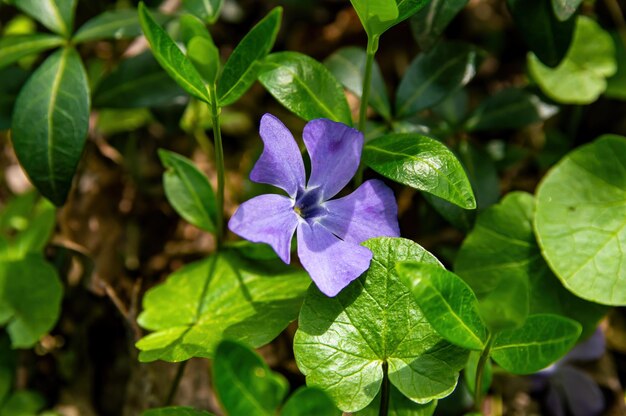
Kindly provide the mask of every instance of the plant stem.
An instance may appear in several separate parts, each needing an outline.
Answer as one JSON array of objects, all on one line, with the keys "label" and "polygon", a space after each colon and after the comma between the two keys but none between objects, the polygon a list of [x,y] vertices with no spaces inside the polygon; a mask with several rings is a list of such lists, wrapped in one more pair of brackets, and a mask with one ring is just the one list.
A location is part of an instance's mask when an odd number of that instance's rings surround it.
[{"label": "plant stem", "polygon": [[223,240],[224,220],[224,198],[225,172],[223,148],[219,116],[221,111],[216,99],[217,96],[215,83],[209,87],[212,100],[210,106],[211,117],[214,140],[215,154],[215,158],[218,182],[216,200],[217,204],[216,233],[217,247],[220,248]]},{"label": "plant stem", "polygon": [[389,385],[388,368],[388,364],[385,360],[382,365],[383,373],[383,377],[381,389],[381,395],[379,412],[379,416],[386,416],[388,415],[390,395],[389,394]]},{"label": "plant stem", "polygon": [[482,385],[484,369],[488,359],[489,359],[493,338],[492,334],[489,335],[487,342],[482,352],[477,365],[475,382],[474,389],[474,405],[476,410],[481,414],[482,406],[482,399],[483,401],[482,392]]},{"label": "plant stem", "polygon": [[[372,70],[375,54],[378,48],[378,36],[373,37],[368,37],[365,70],[362,87],[361,102],[360,100],[359,115],[358,130],[365,134],[367,115],[367,111],[371,86]],[[355,186],[358,186],[362,183],[363,179],[364,164],[361,163],[355,176]]]},{"label": "plant stem", "polygon": [[184,361],[179,364],[176,374],[169,391],[165,404],[165,406],[170,406],[172,403],[183,375],[188,361]]}]

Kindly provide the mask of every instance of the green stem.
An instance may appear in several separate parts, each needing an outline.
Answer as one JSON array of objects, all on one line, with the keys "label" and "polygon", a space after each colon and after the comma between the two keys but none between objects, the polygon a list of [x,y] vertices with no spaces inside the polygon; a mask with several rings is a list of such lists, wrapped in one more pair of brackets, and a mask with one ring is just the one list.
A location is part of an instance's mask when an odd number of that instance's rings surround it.
[{"label": "green stem", "polygon": [[481,414],[483,397],[482,396],[482,385],[484,369],[486,364],[489,357],[493,339],[492,334],[489,334],[487,342],[482,352],[477,365],[475,382],[474,389],[474,405],[476,410]]},{"label": "green stem", "polygon": [[[371,86],[372,71],[375,54],[378,48],[378,36],[368,37],[365,70],[362,87],[362,91],[359,112],[358,130],[365,134],[366,123],[367,119],[367,111]],[[363,179],[364,164],[361,163],[355,176],[355,186],[358,186],[362,183]]]},{"label": "green stem", "polygon": [[172,403],[183,375],[188,361],[184,361],[179,364],[176,374],[169,391],[165,404],[165,406],[170,406]]},{"label": "green stem", "polygon": [[224,220],[224,198],[225,172],[223,148],[219,116],[221,111],[216,99],[217,96],[215,83],[209,87],[209,89],[212,100],[210,108],[215,150],[215,158],[218,182],[216,199],[217,205],[217,218],[216,231],[217,247],[220,248],[223,240]]},{"label": "green stem", "polygon": [[383,377],[381,389],[381,395],[379,412],[379,416],[386,416],[388,415],[390,395],[389,394],[389,386],[388,367],[388,363],[385,361],[382,366],[383,372]]}]

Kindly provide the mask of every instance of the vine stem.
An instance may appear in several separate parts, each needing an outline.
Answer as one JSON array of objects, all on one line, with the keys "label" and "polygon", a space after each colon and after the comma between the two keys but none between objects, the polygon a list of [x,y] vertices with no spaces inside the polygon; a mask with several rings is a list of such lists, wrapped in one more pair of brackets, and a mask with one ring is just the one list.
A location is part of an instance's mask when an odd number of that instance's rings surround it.
[{"label": "vine stem", "polygon": [[381,391],[381,395],[379,412],[379,416],[387,416],[388,414],[390,398],[389,391],[388,363],[386,361],[382,363],[383,377]]},{"label": "vine stem", "polygon": [[[367,117],[367,111],[371,86],[372,70],[375,54],[378,48],[378,36],[368,37],[365,70],[362,87],[361,102],[360,100],[359,115],[358,130],[365,134],[365,130]],[[363,180],[364,163],[361,163],[355,176],[355,186],[359,186]]]},{"label": "vine stem", "polygon": [[221,110],[216,100],[217,96],[215,83],[209,87],[210,96],[212,97],[210,108],[215,150],[215,158],[217,174],[217,193],[216,197],[217,207],[217,216],[216,233],[217,247],[220,248],[223,240],[224,226],[224,197],[225,177],[224,154],[221,133],[220,120],[219,118]]},{"label": "vine stem", "polygon": [[476,375],[474,389],[474,405],[476,410],[481,414],[483,397],[482,396],[482,385],[484,369],[488,359],[489,359],[493,338],[492,334],[489,335],[487,342],[480,356],[479,360],[477,364]]},{"label": "vine stem", "polygon": [[175,396],[179,385],[185,370],[188,360],[180,363],[177,370],[176,374],[169,391],[165,404],[165,406],[170,406],[173,402]]}]

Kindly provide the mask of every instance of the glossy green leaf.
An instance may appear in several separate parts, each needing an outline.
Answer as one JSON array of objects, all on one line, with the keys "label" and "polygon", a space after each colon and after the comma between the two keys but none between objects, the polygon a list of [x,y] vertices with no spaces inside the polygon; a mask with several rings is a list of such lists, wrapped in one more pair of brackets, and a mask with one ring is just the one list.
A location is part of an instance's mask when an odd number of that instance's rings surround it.
[{"label": "glossy green leaf", "polygon": [[30,73],[17,66],[11,66],[6,68],[0,69],[0,77],[3,81],[0,85],[0,131],[9,129],[11,126],[13,109],[17,97],[22,87],[25,83],[30,75]]},{"label": "glossy green leaf", "polygon": [[342,414],[337,408],[332,400],[324,391],[317,388],[307,387],[302,387],[295,391],[289,398],[280,412],[280,416],[308,416],[312,415],[319,416],[338,416]]},{"label": "glossy green leaf", "polygon": [[[362,91],[366,60],[366,50],[356,47],[346,47],[337,51],[325,60],[324,64],[343,86],[354,94],[360,99],[362,95]],[[372,68],[371,90],[370,88],[369,104],[384,118],[388,120],[391,118],[391,112],[390,105],[384,81],[377,63],[375,61]]]},{"label": "glossy green leaf", "polygon": [[481,54],[477,48],[468,44],[457,42],[448,42],[439,44],[430,51],[417,56],[408,68],[401,81],[396,93],[396,114],[400,117],[408,117],[424,109],[434,106],[466,84],[474,77],[481,60]]},{"label": "glossy green leaf", "polygon": [[365,30],[370,38],[379,36],[392,25],[399,18],[399,10],[395,0],[350,0]]},{"label": "glossy green leaf", "polygon": [[21,260],[0,262],[0,325],[6,326],[14,348],[30,348],[47,332],[53,327],[59,317],[62,292],[62,287],[55,269],[38,254],[28,254]]},{"label": "glossy green leaf", "polygon": [[159,155],[166,170],[163,176],[164,189],[168,200],[179,215],[192,224],[208,232],[214,232],[216,220],[216,202],[213,190],[206,176],[196,167],[192,161],[175,153],[160,148]]},{"label": "glossy green leaf", "polygon": [[[524,280],[528,282],[529,300],[521,300],[521,296],[515,297],[524,302],[529,302],[529,313],[551,313],[565,316],[580,322],[585,329],[585,335],[593,332],[599,320],[606,312],[606,308],[583,300],[573,295],[565,289],[543,260],[533,232],[534,202],[532,195],[520,192],[514,192],[506,195],[500,203],[479,215],[476,225],[464,242],[458,253],[455,264],[455,271],[469,283],[480,297],[484,297],[498,287],[508,288],[510,280]],[[518,310],[524,307],[515,304],[511,306]],[[512,286],[511,291],[516,291]]]},{"label": "glossy green leaf", "polygon": [[271,416],[276,414],[276,410],[286,395],[289,387],[286,379],[279,374],[272,371],[260,356],[241,344],[231,341],[225,340],[220,342],[216,349],[213,367],[213,382],[221,403],[228,414],[233,415],[261,415]]},{"label": "glossy green leaf", "polygon": [[54,35],[37,33],[37,34],[24,35],[4,36],[0,38],[0,68],[6,67],[24,57],[44,51],[61,45],[65,41],[61,37]]},{"label": "glossy green leaf", "polygon": [[142,416],[212,416],[210,412],[196,410],[190,407],[173,406],[171,407],[167,407],[147,410],[142,413]]},{"label": "glossy green leaf", "polygon": [[576,11],[582,2],[582,0],[551,0],[553,9],[556,16],[559,20],[564,21],[570,18]]},{"label": "glossy green leaf", "polygon": [[195,36],[189,42],[187,50],[187,55],[198,71],[203,77],[206,82],[210,84],[215,84],[219,75],[220,66],[219,51],[212,41],[212,39],[201,36]]},{"label": "glossy green leaf", "polygon": [[124,60],[115,70],[101,81],[94,93],[93,102],[94,107],[103,108],[133,108],[156,107],[182,102],[186,99],[184,90],[166,73],[154,58],[150,52],[146,52]]},{"label": "glossy green leaf", "polygon": [[219,17],[221,9],[223,5],[224,0],[183,0],[183,5],[185,9],[194,15],[202,20],[207,22],[211,24],[215,23]]},{"label": "glossy green leaf", "polygon": [[180,36],[184,44],[187,46],[192,38],[198,36],[207,38],[212,41],[212,38],[204,22],[203,22],[195,16],[190,14],[184,14],[179,18],[180,32]]},{"label": "glossy green leaf", "polygon": [[259,76],[262,61],[272,49],[279,29],[282,17],[282,7],[276,7],[249,31],[237,46],[224,66],[217,91],[220,105],[225,106],[234,102],[245,93]]},{"label": "glossy green leaf", "polygon": [[16,0],[14,5],[30,16],[37,20],[50,30],[63,36],[69,38],[73,30],[73,23],[76,4],[76,0]]},{"label": "glossy green leaf", "polygon": [[341,85],[328,69],[317,61],[303,54],[295,52],[280,52],[269,55],[265,60],[263,70],[259,76],[259,80],[270,93],[282,104],[292,112],[306,120],[326,118],[352,125],[351,114]]},{"label": "glossy green leaf", "polygon": [[515,374],[530,374],[546,367],[565,355],[575,344],[581,333],[581,325],[572,320],[555,315],[545,314],[530,315],[524,325],[520,328],[502,331],[496,335],[491,352],[491,357],[504,369]]},{"label": "glossy green leaf", "polygon": [[0,408],[0,414],[4,415],[19,416],[32,416],[39,415],[46,403],[45,399],[38,393],[33,391],[21,390],[12,394],[4,404]]},{"label": "glossy green leaf", "polygon": [[567,288],[579,297],[607,305],[626,305],[626,253],[623,248],[626,241],[626,166],[626,137],[607,135],[570,153],[555,166],[542,181],[537,192],[535,229],[542,252],[551,268]]},{"label": "glossy green leaf", "polygon": [[558,102],[572,104],[588,104],[596,100],[605,90],[607,86],[607,78],[615,74],[617,67],[615,56],[615,48],[611,36],[599,26],[596,22],[585,16],[580,16],[577,20],[574,39],[568,53],[558,67],[552,69],[542,64],[535,55],[530,54],[528,58],[529,71],[543,92],[548,96]]},{"label": "glossy green leaf", "polygon": [[529,48],[543,64],[552,67],[557,66],[565,56],[572,42],[575,24],[574,18],[564,21],[557,20],[549,0],[506,0],[516,25]]},{"label": "glossy green leaf", "polygon": [[460,278],[453,273],[434,265],[412,262],[400,262],[395,266],[400,277],[411,291],[415,300],[423,314],[437,332],[448,341],[454,344],[470,350],[483,350],[490,334],[479,313],[478,302],[470,287]]},{"label": "glossy green leaf", "polygon": [[297,315],[310,280],[304,271],[284,265],[279,259],[269,260],[246,258],[238,251],[230,249],[201,261],[189,264],[170,275],[166,282],[149,290],[142,301],[144,309],[137,320],[141,326],[155,332],[141,339],[136,345],[141,351],[139,358],[142,362],[159,360],[174,362],[183,361],[193,357],[212,358],[217,344],[224,338],[235,339],[256,347],[266,344],[278,335]]},{"label": "glossy green leaf", "polygon": [[533,94],[518,88],[509,88],[500,91],[494,95],[484,100],[480,104],[472,113],[465,124],[465,128],[469,131],[477,131],[507,129],[518,129],[530,124],[545,120],[549,118],[558,112],[558,107],[542,102],[540,98]]},{"label": "glossy green leaf", "polygon": [[470,183],[461,164],[451,151],[438,141],[418,134],[390,134],[368,142],[364,148],[363,159],[368,166],[384,176],[411,187],[430,193],[466,209],[473,209],[477,206]]},{"label": "glossy green leaf", "polygon": [[446,28],[457,14],[466,6],[469,0],[432,0],[411,19],[411,26],[413,35],[422,49],[427,50],[431,49],[439,39]]},{"label": "glossy green leaf", "polygon": [[431,0],[396,0],[398,9],[398,17],[393,24],[396,25],[401,22],[409,18],[423,9],[424,7],[428,5]]},{"label": "glossy green leaf", "polygon": [[[393,385],[390,385],[389,393],[390,397],[389,401],[388,416],[432,416],[434,413],[437,406],[437,399],[425,404],[419,404],[412,401],[399,392]],[[379,416],[380,408],[380,392],[373,401],[364,409],[356,413],[356,416]]]},{"label": "glossy green leaf", "polygon": [[33,183],[42,194],[57,205],[63,205],[71,187],[72,179],[83,150],[87,135],[89,120],[89,92],[86,75],[79,54],[73,48],[65,48],[53,54],[35,71],[21,91],[16,102],[13,116],[12,133],[13,144],[17,157]]},{"label": "glossy green leaf", "polygon": [[400,238],[376,238],[363,243],[372,251],[374,256],[368,271],[333,298],[326,297],[313,285],[308,291],[299,318],[299,327],[294,339],[294,351],[299,369],[306,375],[308,385],[321,387],[330,395],[341,410],[353,412],[365,408],[377,396],[383,377],[383,362],[388,364],[390,382],[413,401],[424,403],[449,395],[456,385],[459,370],[464,364],[467,357],[463,350],[442,340],[427,322],[406,288],[398,278],[394,266],[396,261],[420,261],[432,264],[439,264],[435,258],[416,243]]},{"label": "glossy green leaf", "polygon": [[170,76],[183,88],[193,96],[208,103],[212,100],[201,76],[190,61],[182,52],[166,32],[154,19],[148,11],[144,4],[140,2],[139,11],[139,16],[142,29],[152,49],[153,54],[157,60]]},{"label": "glossy green leaf", "polygon": [[[82,25],[77,31],[73,37],[75,43],[105,39],[120,39],[133,38],[142,34],[142,31],[137,10],[133,9],[122,9],[105,12],[91,19]],[[152,15],[159,24],[164,23],[168,18],[161,14],[152,12]]]}]

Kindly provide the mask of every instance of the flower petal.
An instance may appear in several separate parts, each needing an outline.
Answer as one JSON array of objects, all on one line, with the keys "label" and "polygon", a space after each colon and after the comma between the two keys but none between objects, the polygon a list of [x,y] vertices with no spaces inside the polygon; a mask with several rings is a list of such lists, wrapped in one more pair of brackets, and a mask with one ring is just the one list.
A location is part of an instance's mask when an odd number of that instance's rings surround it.
[{"label": "flower petal", "polygon": [[321,292],[330,297],[337,295],[341,290],[367,270],[373,256],[370,250],[362,246],[346,242],[339,239],[317,222],[310,224],[305,221],[300,221],[297,234],[298,244],[298,255],[303,266],[310,275],[312,279]]},{"label": "flower petal", "polygon": [[250,174],[250,179],[255,182],[270,184],[285,190],[290,196],[295,197],[298,190],[304,188],[305,180],[305,171],[301,153],[291,133],[279,119],[270,114],[266,114],[261,118],[260,129],[260,134],[264,144],[264,149]]},{"label": "flower petal", "polygon": [[347,185],[358,169],[363,145],[363,134],[357,130],[349,127],[344,124],[325,119],[317,119],[311,121],[304,126],[303,138],[311,160],[311,176],[308,182],[307,188],[321,187],[323,200],[327,200],[331,198]]},{"label": "flower petal", "polygon": [[400,235],[397,217],[398,211],[397,204],[392,190],[379,180],[369,180],[364,183],[350,195],[339,199],[328,201],[324,203],[327,213],[320,221],[322,225],[343,240],[358,244],[370,238],[385,236],[390,237],[396,237]]},{"label": "flower petal", "polygon": [[266,243],[270,245],[282,260],[286,263],[290,263],[290,255],[291,241],[298,222],[298,216],[293,210],[293,201],[285,196],[268,194],[255,197],[241,204],[228,223],[229,229],[236,234],[250,241],[260,243]]}]

